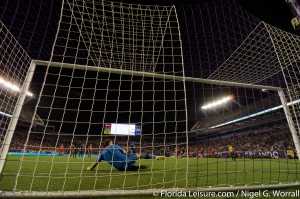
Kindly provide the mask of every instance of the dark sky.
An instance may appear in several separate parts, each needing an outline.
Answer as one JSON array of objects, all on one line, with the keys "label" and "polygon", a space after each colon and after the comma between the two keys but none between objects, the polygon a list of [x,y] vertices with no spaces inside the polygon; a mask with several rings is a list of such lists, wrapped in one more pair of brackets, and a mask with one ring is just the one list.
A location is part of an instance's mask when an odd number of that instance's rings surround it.
[{"label": "dark sky", "polygon": [[293,15],[288,6],[286,2],[286,0],[238,0],[241,6],[248,10],[251,13],[260,19],[274,26],[294,34],[300,35],[300,32],[293,29],[291,24],[291,20],[293,17]]},{"label": "dark sky", "polygon": [[[49,56],[45,55],[44,51],[49,52],[55,36],[57,26],[57,22],[59,18],[60,12],[61,1],[49,1],[35,0],[29,1],[15,0],[13,1],[5,0],[0,1],[0,19],[8,28],[28,52],[32,58],[37,59],[48,60]],[[300,31],[294,31],[290,22],[293,16],[286,3],[285,0],[236,0],[236,2],[260,20],[262,20],[286,31],[300,35]],[[154,5],[158,4],[163,5],[175,5],[178,11],[185,9],[190,5],[197,8],[197,4],[215,2],[212,0],[125,0],[121,2],[133,3],[150,4]],[[179,20],[184,22],[184,19],[181,15]],[[189,10],[184,15],[190,15]]]},{"label": "dark sky", "polygon": [[[289,8],[285,0],[236,0],[241,6],[257,17],[261,20],[273,25],[286,31],[296,34],[300,35],[299,31],[295,31],[292,27],[290,22],[293,17],[292,13]],[[125,0],[125,2],[134,3],[156,4],[167,5],[187,5],[191,4],[193,5],[198,4],[201,2],[208,2],[213,0]]]},{"label": "dark sky", "polygon": [[[290,23],[293,16],[286,2],[286,0],[236,0],[240,5],[259,19],[284,30],[292,33],[300,35],[299,31],[295,31],[292,27],[291,23]],[[180,0],[176,1],[167,1],[166,2],[167,3],[171,2],[176,3],[176,5],[198,4],[200,2],[209,2],[210,0],[184,0],[178,1]],[[160,3],[165,1],[153,1],[151,0],[149,1],[146,0],[142,2],[153,3],[157,2]],[[142,1],[135,1],[137,2],[141,2]]]}]

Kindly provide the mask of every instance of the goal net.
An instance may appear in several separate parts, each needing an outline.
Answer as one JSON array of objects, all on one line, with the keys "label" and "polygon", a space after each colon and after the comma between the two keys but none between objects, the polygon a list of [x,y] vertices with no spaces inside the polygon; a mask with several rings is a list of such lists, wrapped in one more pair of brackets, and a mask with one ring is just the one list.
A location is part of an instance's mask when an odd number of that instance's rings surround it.
[{"label": "goal net", "polygon": [[[20,36],[17,41],[1,21],[0,28],[0,45],[1,133],[1,160],[0,196],[56,197],[128,195],[137,194],[159,194],[156,196],[177,196],[183,191],[193,190],[197,194],[203,191],[227,191],[299,186],[299,113],[300,103],[299,88],[300,38],[258,20],[232,1],[220,0],[185,6],[140,5],[106,1],[82,0],[63,0],[60,9],[60,15],[49,60],[37,60],[33,49],[28,47],[30,58],[18,43],[27,43]],[[135,165],[141,169],[126,171],[114,167],[102,160],[93,170],[86,169],[103,153],[108,139],[131,154],[143,154],[142,158],[135,161]],[[232,197],[228,191],[223,197]],[[35,94],[29,98],[28,90]],[[15,90],[5,85],[15,86]]]},{"label": "goal net", "polygon": [[10,33],[1,21],[0,24],[0,31],[1,53],[0,62],[1,66],[0,71],[0,105],[0,122],[0,170],[2,171],[4,166],[6,155],[4,155],[8,152],[12,135],[16,126],[17,118],[13,116],[20,114],[21,106],[26,97],[29,84],[27,80],[29,74],[30,58],[24,49],[20,46],[16,40]]}]

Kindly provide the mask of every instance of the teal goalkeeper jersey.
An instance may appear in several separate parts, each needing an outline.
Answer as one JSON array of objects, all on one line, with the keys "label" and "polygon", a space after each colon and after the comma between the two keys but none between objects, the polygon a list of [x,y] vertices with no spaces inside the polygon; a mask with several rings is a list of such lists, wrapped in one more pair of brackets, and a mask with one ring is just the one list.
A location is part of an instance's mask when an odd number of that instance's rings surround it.
[{"label": "teal goalkeeper jersey", "polygon": [[97,160],[97,162],[101,162],[99,161],[104,160],[106,161],[113,166],[119,170],[123,170],[125,168],[126,164],[126,156],[124,153],[124,149],[117,145],[109,145],[102,151]]}]

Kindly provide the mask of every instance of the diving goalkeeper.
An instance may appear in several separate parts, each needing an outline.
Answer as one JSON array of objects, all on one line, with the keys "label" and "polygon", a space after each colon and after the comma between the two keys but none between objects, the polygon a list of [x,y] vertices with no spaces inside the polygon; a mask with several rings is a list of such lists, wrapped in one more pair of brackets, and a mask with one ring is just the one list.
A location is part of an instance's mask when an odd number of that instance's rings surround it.
[{"label": "diving goalkeeper", "polygon": [[114,144],[113,143],[111,139],[107,139],[104,141],[104,145],[105,149],[101,152],[96,160],[92,165],[87,168],[88,171],[94,169],[97,165],[97,164],[103,160],[107,161],[109,164],[113,166],[120,171],[135,171],[141,169],[146,169],[150,166],[148,165],[141,165],[139,166],[135,165],[136,160],[141,159],[139,158],[146,159],[155,159],[159,160],[165,158],[162,156],[157,156],[152,154],[146,153],[135,153],[127,154],[126,150],[125,150],[119,146]]}]

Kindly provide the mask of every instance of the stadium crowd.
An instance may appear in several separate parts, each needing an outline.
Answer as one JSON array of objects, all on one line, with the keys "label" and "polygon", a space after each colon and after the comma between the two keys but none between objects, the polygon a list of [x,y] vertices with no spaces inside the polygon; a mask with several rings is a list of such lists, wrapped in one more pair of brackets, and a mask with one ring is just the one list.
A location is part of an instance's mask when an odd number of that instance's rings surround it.
[{"label": "stadium crowd", "polygon": [[[115,140],[120,146],[128,150],[128,151],[133,150],[137,152],[141,151],[158,155],[185,157],[183,156],[200,157],[204,157],[211,156],[211,151],[213,150],[215,154],[228,151],[228,146],[233,146],[235,151],[246,151],[257,152],[262,151],[295,150],[292,138],[290,132],[285,128],[282,129],[278,128],[269,129],[225,135],[212,138],[189,139],[189,143],[188,145],[184,142],[179,142],[175,143],[163,138],[155,140],[155,141],[147,139],[133,139],[128,142],[128,137],[116,137]],[[25,150],[24,147],[28,136],[22,132],[15,132],[10,147],[10,151],[42,152],[58,153],[60,151],[65,154],[75,155],[74,153],[80,155],[82,153],[88,153],[89,146],[92,146],[92,153],[98,153],[101,149],[99,148],[100,144],[100,139],[79,139],[82,137],[78,137],[72,139],[68,138],[63,139],[61,138],[57,142],[57,136],[45,136],[42,134],[36,134],[30,135]]]},{"label": "stadium crowd", "polygon": [[[290,132],[286,130],[276,130],[276,131],[256,133],[251,132],[247,133],[237,134],[233,134],[222,137],[219,137],[212,139],[203,140],[195,144],[199,145],[206,150],[207,154],[212,147],[218,152],[227,151],[229,144],[235,148],[235,151],[254,151],[252,152],[261,151],[271,151],[286,150],[294,147],[294,145]],[[194,144],[190,144],[191,148],[197,149]]]}]

